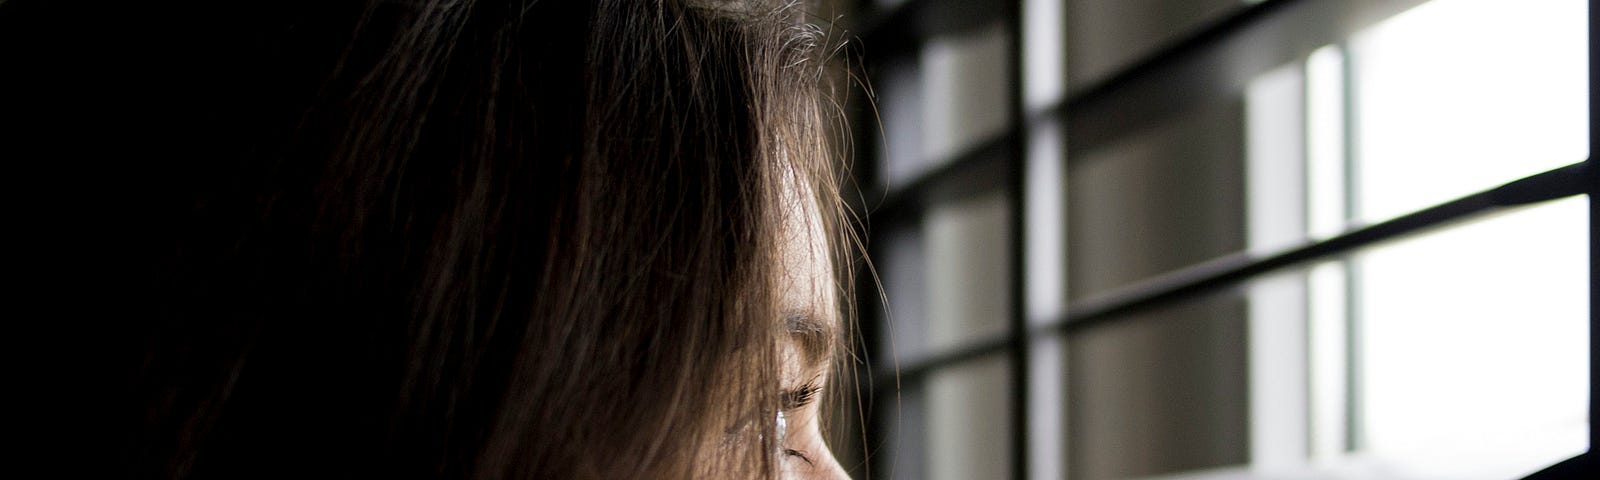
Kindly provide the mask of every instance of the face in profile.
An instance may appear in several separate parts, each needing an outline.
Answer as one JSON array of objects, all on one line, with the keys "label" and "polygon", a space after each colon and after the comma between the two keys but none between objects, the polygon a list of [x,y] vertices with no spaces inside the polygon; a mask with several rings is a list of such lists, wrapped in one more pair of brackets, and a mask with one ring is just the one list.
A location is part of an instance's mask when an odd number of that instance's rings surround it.
[{"label": "face in profile", "polygon": [[819,207],[807,189],[787,181],[787,187],[783,193],[784,227],[779,249],[782,260],[778,285],[782,311],[781,320],[787,333],[780,346],[782,411],[779,416],[781,478],[799,479],[826,478],[848,478],[824,441],[820,429],[820,402],[822,386],[827,384],[840,322],[834,274],[829,254],[827,237]]}]

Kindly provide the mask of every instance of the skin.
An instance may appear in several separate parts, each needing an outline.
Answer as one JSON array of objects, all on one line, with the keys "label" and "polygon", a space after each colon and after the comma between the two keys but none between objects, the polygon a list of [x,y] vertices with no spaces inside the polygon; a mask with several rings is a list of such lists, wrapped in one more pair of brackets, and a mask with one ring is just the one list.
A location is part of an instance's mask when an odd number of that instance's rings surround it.
[{"label": "skin", "polygon": [[[785,234],[780,247],[782,261],[780,289],[785,314],[782,321],[788,333],[780,349],[782,356],[782,390],[791,394],[807,386],[825,385],[840,321],[834,284],[834,273],[828,254],[828,244],[819,209],[805,188],[790,182],[785,193]],[[826,444],[819,428],[819,401],[814,399],[804,405],[785,412],[787,431],[782,443],[787,451],[781,454],[783,479],[849,479]]]}]

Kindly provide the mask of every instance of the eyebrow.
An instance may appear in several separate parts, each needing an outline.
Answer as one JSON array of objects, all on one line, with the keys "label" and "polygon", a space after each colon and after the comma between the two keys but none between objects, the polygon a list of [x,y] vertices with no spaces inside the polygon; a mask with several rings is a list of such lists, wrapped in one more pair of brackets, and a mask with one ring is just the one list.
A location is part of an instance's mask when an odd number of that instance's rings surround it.
[{"label": "eyebrow", "polygon": [[786,329],[798,345],[807,364],[813,366],[821,364],[831,357],[834,338],[832,326],[816,319],[811,313],[805,310],[788,310],[783,313]]}]

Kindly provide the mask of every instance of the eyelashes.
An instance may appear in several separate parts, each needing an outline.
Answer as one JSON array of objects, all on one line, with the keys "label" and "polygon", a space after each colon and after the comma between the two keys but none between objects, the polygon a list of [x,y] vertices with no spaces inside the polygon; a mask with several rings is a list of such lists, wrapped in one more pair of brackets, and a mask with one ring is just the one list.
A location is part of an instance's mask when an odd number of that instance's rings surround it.
[{"label": "eyelashes", "polygon": [[[800,387],[792,389],[786,389],[780,392],[780,400],[781,408],[776,417],[778,438],[780,445],[786,444],[788,429],[787,413],[798,410],[813,403],[821,389],[816,379],[812,379]],[[814,465],[813,461],[806,452],[784,446],[781,451],[787,456],[796,457],[810,465]]]},{"label": "eyelashes", "polygon": [[806,406],[813,402],[820,391],[820,387],[815,378],[802,386],[794,389],[785,390],[780,393],[780,402],[782,410],[789,411],[797,410]]},{"label": "eyelashes", "polygon": [[814,462],[808,457],[806,453],[797,450],[785,448],[783,452],[787,455],[799,458],[805,462],[810,465],[814,465]]}]

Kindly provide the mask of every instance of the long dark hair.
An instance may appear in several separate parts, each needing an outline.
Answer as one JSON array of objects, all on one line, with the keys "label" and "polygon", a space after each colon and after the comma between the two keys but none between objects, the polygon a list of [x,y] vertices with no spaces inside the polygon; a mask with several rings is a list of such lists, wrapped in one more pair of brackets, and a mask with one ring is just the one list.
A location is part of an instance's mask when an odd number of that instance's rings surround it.
[{"label": "long dark hair", "polygon": [[839,232],[837,173],[830,158],[818,36],[792,5],[688,0],[424,0],[217,2],[64,2],[13,0],[0,4],[1,115],[8,126],[0,157],[40,167],[39,175],[68,175],[33,228],[55,252],[71,252],[40,285],[64,299],[50,314],[99,342],[71,356],[94,396],[82,417],[96,429],[73,451],[130,477],[217,478],[315,476],[606,478],[762,477],[775,475],[772,413],[778,403],[775,345],[782,332],[773,292],[780,191],[787,176],[816,196],[832,231]]}]

